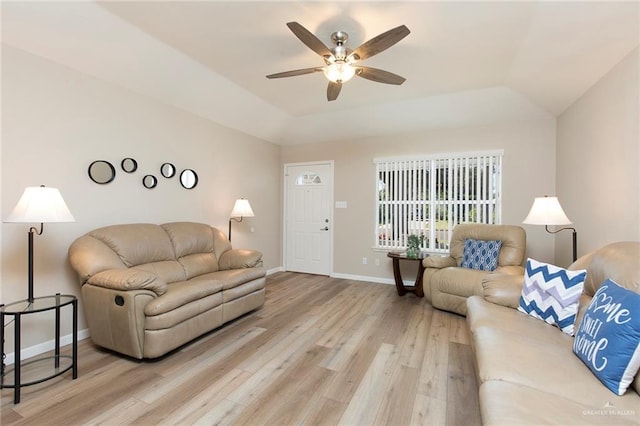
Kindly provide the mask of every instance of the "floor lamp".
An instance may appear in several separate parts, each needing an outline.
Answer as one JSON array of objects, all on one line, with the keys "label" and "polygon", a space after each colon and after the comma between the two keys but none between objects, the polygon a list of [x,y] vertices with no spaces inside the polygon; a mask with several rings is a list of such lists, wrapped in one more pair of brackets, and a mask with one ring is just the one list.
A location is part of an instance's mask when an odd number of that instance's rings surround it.
[{"label": "floor lamp", "polygon": [[43,227],[44,223],[57,222],[76,222],[65,203],[58,189],[44,186],[38,187],[26,187],[16,206],[4,222],[27,223],[40,223],[40,228],[30,227],[28,234],[28,301],[32,303],[34,299],[33,278],[33,263],[34,257],[33,252],[34,234],[41,235],[43,232]]},{"label": "floor lamp", "polygon": [[231,242],[231,221],[242,222],[244,217],[253,217],[255,216],[253,211],[248,200],[244,199],[238,199],[235,203],[231,213],[230,213],[228,237]]},{"label": "floor lamp", "polygon": [[549,230],[548,225],[554,225],[558,226],[565,225],[571,225],[572,223],[565,214],[557,198],[545,196],[543,197],[536,197],[529,213],[523,222],[524,224],[541,225],[545,225],[545,229],[548,233],[555,234],[564,230],[573,230],[573,261],[577,261],[577,233],[575,228],[571,227],[566,227],[553,231]]}]

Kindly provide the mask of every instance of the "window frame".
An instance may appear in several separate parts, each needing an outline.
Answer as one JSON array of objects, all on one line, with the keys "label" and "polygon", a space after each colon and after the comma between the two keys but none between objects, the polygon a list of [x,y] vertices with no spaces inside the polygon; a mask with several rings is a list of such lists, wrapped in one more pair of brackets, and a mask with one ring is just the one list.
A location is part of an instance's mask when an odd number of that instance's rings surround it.
[{"label": "window frame", "polygon": [[[421,234],[426,235],[420,249],[429,253],[448,253],[452,231],[456,224],[465,222],[502,224],[502,181],[504,165],[504,150],[489,150],[483,151],[443,153],[406,157],[374,158],[375,172],[375,187],[374,242],[373,249],[385,251],[406,249],[406,237],[411,234]],[[392,196],[381,200],[381,192],[390,184],[394,185]],[[380,217],[401,216],[399,220],[392,219],[383,224]],[[476,188],[468,188],[462,183],[470,181]],[[380,173],[386,173],[386,180],[394,182],[385,182]],[[426,232],[417,232],[422,226],[426,226]],[[436,226],[428,226],[435,219]],[[422,193],[423,200],[418,193]]]}]

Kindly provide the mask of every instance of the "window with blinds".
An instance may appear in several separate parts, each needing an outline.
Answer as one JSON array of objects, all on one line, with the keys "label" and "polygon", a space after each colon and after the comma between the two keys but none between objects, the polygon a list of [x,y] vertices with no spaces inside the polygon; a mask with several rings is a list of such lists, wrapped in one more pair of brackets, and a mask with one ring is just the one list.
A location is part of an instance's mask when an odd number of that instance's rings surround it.
[{"label": "window with blinds", "polygon": [[377,189],[375,247],[382,249],[405,249],[408,235],[414,234],[424,236],[422,249],[429,252],[442,253],[448,252],[451,233],[456,224],[467,222],[494,224],[501,224],[501,190],[502,151],[454,154],[405,159],[375,159]]}]

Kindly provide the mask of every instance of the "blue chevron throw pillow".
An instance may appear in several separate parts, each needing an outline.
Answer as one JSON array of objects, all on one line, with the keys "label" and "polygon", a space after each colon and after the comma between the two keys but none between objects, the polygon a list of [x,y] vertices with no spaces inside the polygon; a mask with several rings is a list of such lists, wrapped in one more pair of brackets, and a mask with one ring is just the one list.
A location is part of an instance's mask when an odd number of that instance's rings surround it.
[{"label": "blue chevron throw pillow", "polygon": [[546,322],[559,328],[565,333],[572,336],[574,332],[574,325],[579,305],[579,300],[583,290],[587,270],[577,270],[573,271],[549,264],[539,262],[533,259],[527,259],[523,287],[518,310]]},{"label": "blue chevron throw pillow", "polygon": [[463,251],[463,257],[461,267],[485,271],[493,271],[497,268],[499,252],[503,242],[499,240],[486,240],[465,239]]}]

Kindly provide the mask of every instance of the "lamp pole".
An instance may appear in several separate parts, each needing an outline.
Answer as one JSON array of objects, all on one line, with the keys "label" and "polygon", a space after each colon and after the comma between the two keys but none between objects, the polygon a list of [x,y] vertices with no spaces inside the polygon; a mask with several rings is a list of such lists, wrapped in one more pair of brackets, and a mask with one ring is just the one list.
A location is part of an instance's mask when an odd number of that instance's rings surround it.
[{"label": "lamp pole", "polygon": [[31,227],[28,232],[28,301],[33,303],[34,297],[34,268],[33,264],[34,254],[33,255],[34,249],[34,234],[41,235],[43,231],[43,223],[40,223],[40,230],[38,231],[35,227]]},{"label": "lamp pole", "polygon": [[566,230],[572,230],[572,244],[573,261],[574,263],[577,259],[577,232],[575,228],[571,227],[567,227],[559,229],[555,231],[553,231],[549,230],[548,225],[545,225],[545,229],[548,233],[555,234],[561,231]]}]

